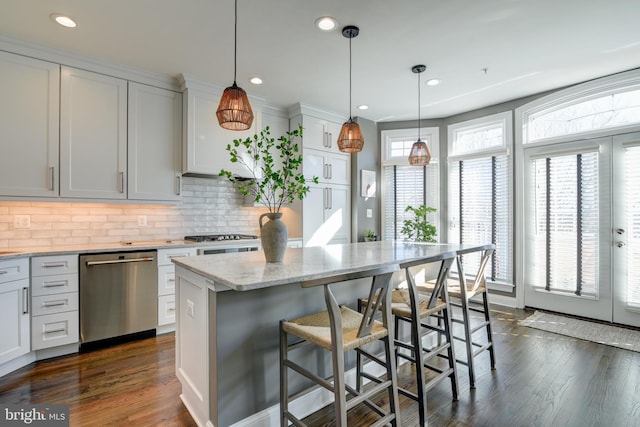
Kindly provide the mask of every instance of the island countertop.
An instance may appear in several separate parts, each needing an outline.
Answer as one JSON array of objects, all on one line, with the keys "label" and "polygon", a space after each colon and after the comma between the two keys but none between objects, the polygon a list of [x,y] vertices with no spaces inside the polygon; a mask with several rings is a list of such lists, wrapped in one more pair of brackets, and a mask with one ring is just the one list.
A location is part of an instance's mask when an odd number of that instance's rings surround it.
[{"label": "island countertop", "polygon": [[421,263],[434,261],[455,256],[456,252],[470,248],[477,248],[477,245],[419,243],[398,241],[379,241],[373,242],[329,245],[320,247],[288,248],[282,263],[266,263],[263,252],[252,252],[206,255],[185,258],[173,259],[174,263],[211,281],[237,291],[245,291],[306,281],[362,271],[382,266],[397,264],[401,268]]}]

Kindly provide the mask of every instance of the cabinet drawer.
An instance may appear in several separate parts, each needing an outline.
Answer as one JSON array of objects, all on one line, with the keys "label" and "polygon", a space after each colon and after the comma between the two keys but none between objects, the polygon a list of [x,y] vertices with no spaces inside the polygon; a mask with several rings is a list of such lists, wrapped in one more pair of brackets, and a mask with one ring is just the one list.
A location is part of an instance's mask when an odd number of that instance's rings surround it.
[{"label": "cabinet drawer", "polygon": [[4,283],[27,278],[29,277],[29,258],[17,258],[15,259],[0,260],[0,283]]},{"label": "cabinet drawer", "polygon": [[158,296],[167,295],[173,295],[175,292],[175,265],[167,265],[163,266],[158,266]]},{"label": "cabinet drawer", "polygon": [[52,256],[35,257],[31,258],[31,273],[32,277],[38,276],[60,274],[70,274],[78,272],[78,257],[77,253],[72,255]]},{"label": "cabinet drawer", "polygon": [[71,311],[63,313],[51,314],[32,317],[32,350],[37,350],[69,344],[75,343],[79,341],[79,311]]},{"label": "cabinet drawer", "polygon": [[32,292],[32,296],[59,294],[69,292],[78,292],[78,274],[66,274],[64,275],[57,275],[33,277],[31,282]]},{"label": "cabinet drawer", "polygon": [[171,259],[174,257],[195,256],[197,253],[197,248],[193,247],[188,247],[186,248],[158,249],[157,253],[158,259],[158,265],[173,265]]},{"label": "cabinet drawer", "polygon": [[175,295],[166,295],[158,297],[158,325],[160,326],[175,323]]},{"label": "cabinet drawer", "polygon": [[42,315],[72,311],[79,311],[79,300],[77,292],[72,292],[70,293],[64,293],[51,295],[35,296],[32,299],[32,316],[38,316]]}]

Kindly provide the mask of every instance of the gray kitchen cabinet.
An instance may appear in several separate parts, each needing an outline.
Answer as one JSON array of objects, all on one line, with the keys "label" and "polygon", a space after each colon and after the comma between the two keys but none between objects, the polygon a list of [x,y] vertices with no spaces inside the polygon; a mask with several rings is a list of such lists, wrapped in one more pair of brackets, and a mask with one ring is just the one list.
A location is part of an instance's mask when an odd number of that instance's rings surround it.
[{"label": "gray kitchen cabinet", "polygon": [[158,333],[167,332],[174,329],[166,326],[175,324],[175,266],[170,259],[175,257],[194,256],[197,254],[197,247],[184,247],[182,248],[157,249],[158,265],[158,326],[166,328]]},{"label": "gray kitchen cabinet", "polygon": [[179,200],[181,189],[182,98],[182,94],[129,81],[128,109],[128,199],[153,200]]},{"label": "gray kitchen cabinet", "polygon": [[0,146],[0,195],[13,196],[56,197],[58,193],[59,113],[59,87],[60,65],[6,52],[0,52],[0,92],[2,96],[0,103],[0,128],[2,132],[2,142]]},{"label": "gray kitchen cabinet", "polygon": [[61,70],[60,152],[60,196],[71,197],[101,199],[126,199],[127,159],[127,81],[96,73],[63,66]]},{"label": "gray kitchen cabinet", "polygon": [[31,258],[31,279],[33,286],[31,301],[32,310],[31,331],[31,350],[41,350],[79,342],[79,301],[78,278],[78,254],[64,255],[40,256]]},{"label": "gray kitchen cabinet", "polygon": [[218,123],[216,116],[216,111],[222,94],[222,90],[211,85],[191,79],[187,79],[183,77],[184,130],[183,141],[183,173],[192,173],[210,175],[218,175],[221,169],[229,170],[241,177],[251,177],[250,170],[238,163],[231,163],[229,154],[226,149],[227,145],[232,144],[234,139],[244,139],[251,137],[262,129],[261,118],[261,101],[250,96],[251,105],[254,115],[254,120],[251,128],[245,131],[233,131],[221,128]]},{"label": "gray kitchen cabinet", "polygon": [[30,325],[29,302],[29,258],[15,258],[6,260],[0,260],[0,325],[0,365],[30,352]]},{"label": "gray kitchen cabinet", "polygon": [[350,243],[350,193],[349,186],[328,184],[311,184],[309,192],[302,202],[303,216],[303,246],[320,246],[335,243]]}]

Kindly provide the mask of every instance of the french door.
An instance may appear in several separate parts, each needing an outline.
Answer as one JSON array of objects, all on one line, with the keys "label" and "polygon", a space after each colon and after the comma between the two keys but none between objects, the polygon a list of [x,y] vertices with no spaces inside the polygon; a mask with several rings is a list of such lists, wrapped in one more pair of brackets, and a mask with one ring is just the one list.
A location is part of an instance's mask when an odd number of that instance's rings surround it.
[{"label": "french door", "polygon": [[524,182],[525,253],[524,257],[525,305],[560,312],[640,327],[640,134],[636,133],[525,149]]}]

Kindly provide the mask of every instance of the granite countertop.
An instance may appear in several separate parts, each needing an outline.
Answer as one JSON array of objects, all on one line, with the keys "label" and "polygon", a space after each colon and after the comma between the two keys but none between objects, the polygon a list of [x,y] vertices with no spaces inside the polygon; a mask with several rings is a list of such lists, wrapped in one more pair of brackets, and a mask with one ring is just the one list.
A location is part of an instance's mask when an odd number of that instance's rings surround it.
[{"label": "granite countertop", "polygon": [[237,291],[244,291],[326,278],[351,273],[355,273],[390,265],[397,265],[401,268],[428,262],[454,257],[459,250],[467,250],[480,245],[438,244],[430,244],[393,241],[374,242],[343,244],[301,248],[288,248],[282,263],[266,263],[263,252],[250,252],[210,255],[173,259],[175,264],[193,272],[213,282],[213,290],[222,290],[216,287],[222,285]]}]

